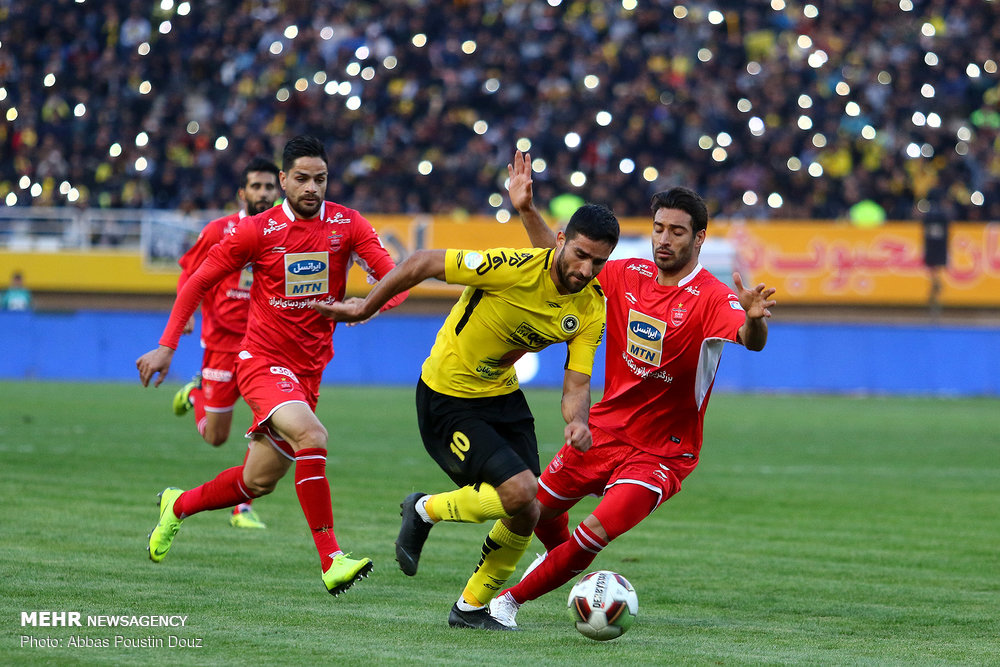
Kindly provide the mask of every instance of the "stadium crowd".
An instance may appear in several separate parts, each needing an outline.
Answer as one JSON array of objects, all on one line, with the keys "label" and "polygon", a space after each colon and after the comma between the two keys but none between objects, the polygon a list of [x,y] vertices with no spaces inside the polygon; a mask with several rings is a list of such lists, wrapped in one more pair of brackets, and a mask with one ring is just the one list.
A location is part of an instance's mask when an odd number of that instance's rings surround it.
[{"label": "stadium crowd", "polygon": [[947,194],[957,220],[1000,220],[1000,90],[996,46],[1000,41],[1000,2],[986,0],[756,1],[412,0],[408,2],[305,2],[301,0],[48,0],[0,4],[0,196],[7,204],[216,209],[229,207],[240,167],[258,153],[273,157],[290,136],[305,132],[324,138],[333,172],[327,197],[368,213],[494,214],[507,204],[500,194],[514,147],[528,148],[536,162],[535,192],[545,202],[564,192],[611,206],[619,216],[647,216],[649,194],[679,183],[702,192],[716,218],[847,218],[853,205],[869,199],[891,219],[915,219],[919,203],[932,192]]}]

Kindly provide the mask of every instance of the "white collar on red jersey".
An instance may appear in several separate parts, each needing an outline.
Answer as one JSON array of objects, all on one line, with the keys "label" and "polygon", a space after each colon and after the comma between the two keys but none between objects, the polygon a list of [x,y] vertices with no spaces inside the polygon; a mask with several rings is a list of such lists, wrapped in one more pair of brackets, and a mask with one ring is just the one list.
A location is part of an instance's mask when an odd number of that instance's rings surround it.
[{"label": "white collar on red jersey", "polygon": [[[286,200],[282,202],[282,210],[290,221],[297,220],[296,216],[290,207],[286,198]],[[317,218],[321,220],[325,218],[325,199],[321,204],[319,211],[315,219]]]},{"label": "white collar on red jersey", "polygon": [[678,287],[682,287],[691,281],[701,271],[703,267],[699,262],[692,271],[692,272],[680,280],[677,285]]}]

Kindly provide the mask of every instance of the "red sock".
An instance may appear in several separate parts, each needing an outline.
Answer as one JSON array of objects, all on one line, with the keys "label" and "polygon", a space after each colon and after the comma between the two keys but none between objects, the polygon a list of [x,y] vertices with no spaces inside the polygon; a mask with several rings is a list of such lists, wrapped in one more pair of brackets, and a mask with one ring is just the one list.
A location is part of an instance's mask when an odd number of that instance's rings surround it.
[{"label": "red sock", "polygon": [[550,550],[543,561],[519,583],[506,591],[511,593],[517,603],[523,603],[537,598],[561,586],[586,569],[594,560],[599,552],[608,545],[581,523],[568,541]]},{"label": "red sock", "polygon": [[216,478],[183,493],[176,499],[173,510],[176,516],[183,519],[202,511],[231,507],[250,500],[253,496],[245,486],[243,482],[243,466],[237,466],[223,471]]},{"label": "red sock", "polygon": [[193,406],[197,429],[200,435],[204,437],[205,429],[207,424],[206,411],[204,407],[204,395],[203,390],[199,387],[195,387],[189,394],[189,400]]},{"label": "red sock", "polygon": [[559,545],[570,539],[570,533],[568,529],[568,522],[569,520],[567,512],[563,512],[558,515],[546,521],[540,521],[536,526],[534,530],[535,534],[545,547],[547,551],[551,551]]},{"label": "red sock", "polygon": [[327,450],[322,448],[308,448],[296,452],[295,477],[296,492],[305,517],[312,533],[321,562],[321,567],[324,572],[331,565],[333,555],[340,550],[333,529],[332,503],[329,486],[325,473]]}]

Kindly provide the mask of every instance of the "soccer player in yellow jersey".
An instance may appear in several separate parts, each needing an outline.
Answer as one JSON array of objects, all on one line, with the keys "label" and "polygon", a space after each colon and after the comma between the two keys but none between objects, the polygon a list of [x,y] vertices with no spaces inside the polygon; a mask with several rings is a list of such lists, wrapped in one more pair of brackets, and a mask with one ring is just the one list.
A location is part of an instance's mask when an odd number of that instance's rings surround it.
[{"label": "soccer player in yellow jersey", "polygon": [[484,543],[479,563],[448,618],[450,626],[492,630],[509,630],[490,616],[487,604],[500,591],[529,544],[540,509],[535,498],[540,471],[533,417],[519,386],[513,363],[527,352],[536,352],[554,343],[568,343],[561,407],[565,423],[564,442],[583,452],[589,448],[590,377],[594,355],[604,333],[604,296],[595,279],[618,242],[619,224],[612,212],[603,206],[587,204],[576,211],[553,249],[429,250],[414,253],[383,278],[367,297],[328,305],[315,303],[314,308],[335,321],[358,322],[373,316],[388,299],[430,277],[467,287],[447,318],[423,367],[416,391],[418,424],[426,450],[460,488],[437,494],[412,493],[402,502],[402,524],[396,544],[396,558],[404,574],[415,576],[421,551],[431,527],[438,521],[472,523],[496,520]]}]

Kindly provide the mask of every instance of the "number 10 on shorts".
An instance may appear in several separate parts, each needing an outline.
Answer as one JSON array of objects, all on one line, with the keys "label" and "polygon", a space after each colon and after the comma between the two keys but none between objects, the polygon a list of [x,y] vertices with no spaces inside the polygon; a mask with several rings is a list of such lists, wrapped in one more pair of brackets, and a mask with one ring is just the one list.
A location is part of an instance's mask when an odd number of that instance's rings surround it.
[{"label": "number 10 on shorts", "polygon": [[459,431],[455,431],[450,446],[451,451],[458,457],[460,461],[464,461],[466,452],[470,449],[470,442],[467,436],[463,433]]}]

